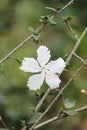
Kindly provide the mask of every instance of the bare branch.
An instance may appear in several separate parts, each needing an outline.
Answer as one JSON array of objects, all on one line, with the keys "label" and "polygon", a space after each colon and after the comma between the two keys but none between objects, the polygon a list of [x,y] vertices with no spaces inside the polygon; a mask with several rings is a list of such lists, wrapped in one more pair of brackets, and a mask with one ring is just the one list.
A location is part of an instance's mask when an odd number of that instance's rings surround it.
[{"label": "bare branch", "polygon": [[0,65],[2,63],[10,57],[8,56],[10,56],[17,50],[21,47],[29,40],[33,37],[31,36],[30,36],[27,38],[21,43],[10,52],[0,61]]},{"label": "bare branch", "polygon": [[79,56],[75,53],[73,53],[74,56],[82,62],[84,63],[85,61]]},{"label": "bare branch", "polygon": [[34,129],[34,128],[43,117],[43,116],[47,115],[46,114],[51,108],[58,99],[63,91],[65,90],[76,77],[79,73],[85,66],[86,64],[87,66],[87,60],[81,67],[77,69],[77,70],[69,80],[66,84],[59,92],[51,103],[44,112],[38,119],[35,123],[30,129],[30,130]]},{"label": "bare branch", "polygon": [[87,31],[87,27],[86,27],[82,34],[75,45],[70,54],[66,61],[66,66],[68,64],[71,59],[73,55],[73,53],[75,53],[79,46],[84,36],[86,35]]},{"label": "bare branch", "polygon": [[35,112],[37,112],[42,105],[44,101],[50,92],[51,90],[51,88],[49,88],[44,95],[37,105],[35,109]]},{"label": "bare branch", "polygon": [[27,129],[27,125],[23,126],[20,130],[26,130]]},{"label": "bare branch", "polygon": [[[75,45],[69,56],[66,61],[66,66],[68,64],[72,57],[75,53],[78,48],[78,47],[80,44],[82,39],[85,35],[87,32],[87,27],[86,27],[82,34]],[[38,110],[43,103],[43,102],[46,98],[50,91],[50,89],[49,87],[44,96],[44,98],[43,96],[39,103],[36,107],[35,109]],[[46,95],[46,96],[45,97],[45,95]],[[38,106],[39,106],[39,107],[38,108]]]},{"label": "bare branch", "polygon": [[[37,105],[35,109],[35,112],[38,111],[41,106],[49,93],[50,93],[51,89],[49,87],[45,94],[42,98]],[[52,18],[52,19],[59,13],[60,13],[66,8],[71,5],[74,1],[75,0],[72,0],[62,8],[60,8],[62,9],[57,12],[55,12],[57,13],[53,15]],[[43,27],[44,29],[47,25],[44,26],[43,25],[38,29],[40,30],[37,29],[37,32],[41,32],[42,30],[42,26],[43,26]]]},{"label": "bare branch", "polygon": [[78,35],[76,33],[73,29],[70,24],[70,21],[66,21],[68,22],[65,22],[69,29],[77,40],[79,39]]},{"label": "bare branch", "polygon": [[60,9],[62,10],[57,11],[60,13],[61,12],[66,8],[72,4],[73,4],[74,0],[72,0],[62,8]]},{"label": "bare branch", "polygon": [[[34,130],[35,130],[42,127],[55,121],[58,120],[62,119],[68,117],[66,116],[70,117],[71,116],[67,114],[63,114],[63,116],[56,116],[46,121],[39,124],[35,126]],[[73,110],[73,111],[77,113],[75,115],[78,113],[82,112],[86,110],[87,110],[87,105],[85,106],[84,106],[80,108]]]},{"label": "bare branch", "polygon": [[3,125],[6,129],[8,129],[7,125],[6,125],[1,116],[0,115],[0,120]]},{"label": "bare branch", "polygon": [[[15,52],[21,47],[28,41],[32,38],[32,35],[29,36],[21,43],[11,51],[2,59],[0,60],[0,64],[7,60],[9,57],[10,56]],[[48,26],[48,24],[44,25],[43,23],[41,26],[36,29],[36,32],[40,33],[42,31]],[[57,12],[56,11],[56,16],[59,12],[60,13],[66,8],[72,4],[74,0],[72,0],[67,4],[62,8],[62,9]],[[55,16],[55,13],[52,17],[52,20]]]},{"label": "bare branch", "polygon": [[[86,61],[79,69],[77,69],[76,73],[73,75],[67,83],[60,91],[51,103],[48,107],[44,112],[38,119],[35,123],[29,130],[33,130],[33,129],[43,117],[51,108],[54,104],[61,94],[67,87],[74,79],[77,75],[84,67],[87,63]],[[66,67],[67,65],[71,59],[73,55],[73,53],[75,53],[79,46],[83,37],[84,37],[87,32],[87,27],[86,27],[82,34],[76,43],[69,56],[66,61]]]}]

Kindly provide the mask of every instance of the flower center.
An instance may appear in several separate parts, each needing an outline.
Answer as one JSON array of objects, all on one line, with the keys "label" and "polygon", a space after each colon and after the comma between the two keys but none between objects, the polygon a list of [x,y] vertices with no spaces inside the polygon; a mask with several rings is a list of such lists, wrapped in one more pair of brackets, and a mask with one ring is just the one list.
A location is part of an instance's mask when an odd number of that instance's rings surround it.
[{"label": "flower center", "polygon": [[42,71],[46,72],[44,71],[46,71],[46,67],[44,66],[41,67]]},{"label": "flower center", "polygon": [[45,67],[47,66],[43,66],[42,68],[41,66],[42,71],[44,72],[45,76],[46,79],[50,79],[51,78],[51,74],[50,71]]}]

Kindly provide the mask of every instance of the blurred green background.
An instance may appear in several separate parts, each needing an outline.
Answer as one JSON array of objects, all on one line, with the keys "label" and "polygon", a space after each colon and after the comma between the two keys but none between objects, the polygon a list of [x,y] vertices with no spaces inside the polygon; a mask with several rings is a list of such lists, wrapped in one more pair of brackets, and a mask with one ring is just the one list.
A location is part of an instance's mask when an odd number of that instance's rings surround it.
[{"label": "blurred green background", "polygon": [[[27,81],[29,76],[30,75],[19,70],[20,66],[20,64],[14,59],[16,58],[21,61],[25,57],[35,57],[36,59],[36,49],[42,44],[46,45],[50,48],[52,57],[52,59],[56,59],[61,56],[62,57],[66,59],[67,57],[64,55],[68,55],[72,48],[76,42],[76,40],[70,32],[66,25],[61,21],[61,17],[68,16],[72,17],[72,21],[71,22],[72,26],[79,36],[87,25],[87,0],[81,1],[83,0],[76,0],[73,5],[64,10],[61,14],[60,13],[56,19],[58,23],[54,26],[50,26],[45,30],[41,33],[41,38],[42,42],[38,45],[36,45],[33,41],[29,41],[12,55],[13,56],[0,65],[0,114],[3,119],[6,123],[10,129],[13,125],[14,126],[16,130],[22,127],[21,126],[20,120],[24,120],[28,121],[30,118],[32,114],[32,108],[35,107],[38,102],[40,98],[36,93],[29,90],[26,86]],[[28,28],[30,26],[31,26],[35,29],[41,25],[39,21],[40,16],[45,15],[52,15],[52,11],[48,10],[47,11],[44,7],[50,6],[55,8],[60,7],[62,7],[68,2],[70,1],[66,0],[35,0],[0,0],[0,59],[1,59],[9,52],[31,34]],[[85,68],[79,75],[76,79],[64,93],[64,98],[68,98],[72,100],[76,101],[75,109],[81,106],[86,104],[87,100],[87,95],[84,95],[80,93],[81,88],[82,89],[86,89],[87,87],[87,68]],[[87,126],[86,129],[81,129],[81,121],[84,125],[87,118],[87,112],[84,112],[74,117],[61,120],[62,121],[57,121],[51,124],[49,127],[49,125],[44,129],[51,130],[81,130],[87,130]],[[75,71],[82,63],[78,60],[76,58],[72,58],[74,59],[70,62],[70,66],[67,69],[70,71],[64,73],[61,77],[62,81],[64,82],[60,85],[62,86],[67,82],[70,77]],[[87,37],[85,37],[81,43],[81,44],[78,49],[77,54],[79,54],[82,58],[86,59],[87,57]],[[59,109],[58,106],[60,105],[57,103],[55,107],[55,110],[54,108],[46,115],[45,119],[47,119],[51,117],[57,113]],[[49,97],[40,110],[40,112],[43,112],[44,110],[51,101],[53,97],[49,95]],[[42,89],[41,89],[42,94],[46,90]],[[3,126],[0,121],[0,127],[4,127]],[[62,99],[60,99],[60,102],[62,102]],[[55,90],[53,90],[54,92],[55,94]],[[47,88],[46,84],[45,87]]]}]

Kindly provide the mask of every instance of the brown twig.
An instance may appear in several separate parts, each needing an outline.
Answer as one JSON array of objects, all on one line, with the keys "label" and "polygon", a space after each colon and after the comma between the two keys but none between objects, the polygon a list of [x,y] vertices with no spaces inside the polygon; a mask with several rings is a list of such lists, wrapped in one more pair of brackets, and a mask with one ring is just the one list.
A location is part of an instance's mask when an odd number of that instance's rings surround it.
[{"label": "brown twig", "polygon": [[76,33],[73,29],[70,24],[70,21],[66,21],[68,22],[65,22],[69,29],[77,40],[79,39],[78,35]]},{"label": "brown twig", "polygon": [[[16,47],[11,51],[2,59],[0,60],[0,64],[7,60],[9,57],[10,56],[15,52],[21,47],[28,41],[32,38],[32,35],[29,36],[22,42]],[[45,25],[43,24],[35,30],[37,31],[35,32],[39,33],[45,29],[48,25],[48,24]],[[74,0],[72,0],[62,8],[61,7],[61,11],[60,9],[56,14],[56,16],[59,12],[60,13],[66,8],[74,2]],[[52,16],[52,20],[54,18],[55,14]]]},{"label": "brown twig", "polygon": [[0,120],[3,125],[6,129],[8,129],[7,125],[6,125],[1,116],[0,115]]},{"label": "brown twig", "polygon": [[[77,56],[76,55],[75,53],[78,48],[78,47],[81,42],[81,41],[87,32],[87,27],[86,27],[82,34],[76,43],[74,47],[68,57],[66,61],[66,64],[67,66],[73,55]],[[39,102],[36,107],[35,110],[38,111],[38,110],[43,103],[43,102],[46,98],[50,91],[51,91],[49,87],[45,94]],[[79,56],[78,59],[79,57],[81,61],[83,61]],[[39,106],[39,107],[38,108],[38,106]]]},{"label": "brown twig", "polygon": [[[83,64],[76,72],[70,79],[67,83],[60,91],[51,103],[44,112],[38,119],[35,123],[30,129],[31,130],[35,129],[34,128],[43,117],[51,108],[54,104],[61,94],[65,89],[66,87],[67,89],[67,87],[74,79],[79,72],[84,68],[85,64],[87,64],[87,62]],[[66,61],[66,66],[68,64],[71,59],[73,55],[73,53],[75,53],[78,48],[79,45],[82,39],[85,35],[87,32],[87,27],[86,27],[82,34],[76,43],[69,56]]]},{"label": "brown twig", "polygon": [[[68,117],[66,116],[70,117],[72,115],[64,114],[62,113],[63,116],[58,115],[60,116],[56,116],[46,121],[39,124],[34,127],[34,130],[35,130],[49,124],[57,120],[58,120]],[[73,110],[73,111],[77,113],[75,115],[78,113],[82,112],[86,110],[87,110],[87,105],[85,106],[84,106],[80,108]]]},{"label": "brown twig", "polygon": [[62,10],[57,11],[60,13],[61,12],[66,8],[72,4],[74,4],[72,3],[76,0],[72,0],[62,8],[60,9]]},{"label": "brown twig", "polygon": [[0,59],[0,64],[7,60],[9,57],[10,56],[15,52],[21,47],[29,40],[32,38],[32,35],[28,37],[16,47],[11,51],[1,60]]},{"label": "brown twig", "polygon": [[51,88],[49,88],[41,99],[35,108],[35,112],[37,112],[42,105],[44,101],[50,92],[51,90]]},{"label": "brown twig", "polygon": [[66,64],[68,64],[74,53],[75,53],[79,46],[84,36],[86,35],[87,31],[87,27],[86,27],[83,32],[81,36],[79,38],[74,47],[70,53],[66,61]]},{"label": "brown twig", "polygon": [[82,62],[84,63],[86,61],[84,60],[79,56],[75,53],[73,53],[73,57],[74,56]]},{"label": "brown twig", "polygon": [[34,130],[34,128],[43,117],[45,114],[46,116],[46,114],[51,108],[58,99],[63,91],[65,90],[76,77],[79,72],[83,69],[86,64],[87,66],[87,60],[81,67],[77,69],[77,70],[69,80],[66,84],[59,92],[51,103],[44,112],[43,114],[42,112],[42,114],[35,123],[29,130]]},{"label": "brown twig", "polygon": [[[35,111],[38,111],[41,106],[49,93],[50,93],[51,89],[49,87],[45,94],[41,99],[37,105],[35,109]],[[71,5],[74,1],[75,0],[71,0],[71,1],[58,11],[52,16],[52,20],[58,13],[60,13],[66,8]],[[40,31],[43,31],[41,29],[43,28],[40,28]],[[38,31],[38,30],[37,29],[37,31]]]}]

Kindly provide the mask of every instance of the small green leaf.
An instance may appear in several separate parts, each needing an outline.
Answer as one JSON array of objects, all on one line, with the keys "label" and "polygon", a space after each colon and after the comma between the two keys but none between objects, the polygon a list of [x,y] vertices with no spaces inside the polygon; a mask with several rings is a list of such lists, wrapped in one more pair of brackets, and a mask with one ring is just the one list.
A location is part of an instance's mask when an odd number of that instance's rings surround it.
[{"label": "small green leaf", "polygon": [[49,22],[49,17],[50,19],[49,15],[44,15],[46,16],[41,16],[41,17],[40,21],[44,24],[50,23]]},{"label": "small green leaf", "polygon": [[63,17],[63,22],[66,22],[71,21],[72,18],[69,16],[65,16],[67,17]]},{"label": "small green leaf", "polygon": [[25,120],[20,120],[21,125],[24,126],[25,126]]},{"label": "small green leaf", "polygon": [[45,24],[49,23],[50,25],[54,25],[58,23],[52,19],[49,15],[44,15],[46,16],[41,16],[41,17],[40,21]]},{"label": "small green leaf", "polygon": [[32,28],[34,27],[28,27],[28,29],[33,33],[36,31]]},{"label": "small green leaf", "polygon": [[45,7],[46,9],[51,10],[55,12],[57,11],[53,8],[51,7]]},{"label": "small green leaf", "polygon": [[73,110],[68,110],[70,111],[65,111],[63,112],[69,116],[73,116],[77,114],[77,112]]},{"label": "small green leaf", "polygon": [[76,102],[77,101],[73,100],[67,98],[67,99],[64,100],[64,101],[65,108],[69,108],[67,109],[72,108],[75,106]]},{"label": "small green leaf", "polygon": [[40,34],[34,33],[32,34],[33,40],[37,45],[39,42],[40,38]]},{"label": "small green leaf", "polygon": [[42,114],[42,113],[37,112],[39,113],[35,113],[27,123],[27,124],[31,125],[29,124],[34,124],[37,120]]},{"label": "small green leaf", "polygon": [[13,56],[9,56],[9,58],[11,58],[18,62],[20,65],[21,63],[21,61],[17,58]]},{"label": "small green leaf", "polygon": [[57,22],[51,19],[50,18],[49,23],[52,25],[56,25],[57,23]]}]

